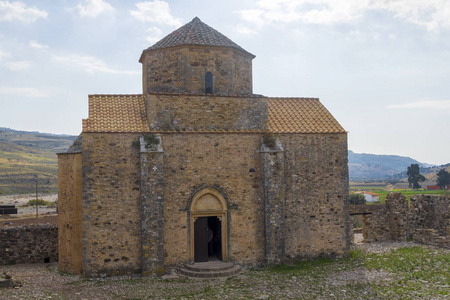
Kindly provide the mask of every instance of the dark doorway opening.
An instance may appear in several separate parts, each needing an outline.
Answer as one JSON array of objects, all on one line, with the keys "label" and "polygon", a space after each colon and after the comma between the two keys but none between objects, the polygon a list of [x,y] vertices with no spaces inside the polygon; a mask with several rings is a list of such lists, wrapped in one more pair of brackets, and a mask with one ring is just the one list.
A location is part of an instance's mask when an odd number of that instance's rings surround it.
[{"label": "dark doorway opening", "polygon": [[194,262],[204,262],[216,260],[222,260],[222,246],[221,225],[221,221],[217,217],[213,216],[214,217],[200,217],[195,221],[194,226]]}]

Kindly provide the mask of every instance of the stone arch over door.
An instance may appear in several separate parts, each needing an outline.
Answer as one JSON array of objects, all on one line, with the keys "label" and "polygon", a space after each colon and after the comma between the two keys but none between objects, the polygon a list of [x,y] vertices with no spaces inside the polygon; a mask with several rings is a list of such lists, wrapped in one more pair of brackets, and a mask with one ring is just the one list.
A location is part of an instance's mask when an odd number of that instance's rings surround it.
[{"label": "stone arch over door", "polygon": [[203,217],[217,217],[221,223],[221,253],[223,261],[227,261],[228,257],[228,206],[224,196],[223,196],[221,192],[214,188],[206,187],[195,193],[191,199],[190,204],[188,208],[189,212],[189,224],[190,228],[189,232],[190,236],[189,239],[190,243],[189,248],[189,258],[191,262],[194,262],[195,256],[195,245],[194,247],[195,234],[194,225],[197,219]]}]

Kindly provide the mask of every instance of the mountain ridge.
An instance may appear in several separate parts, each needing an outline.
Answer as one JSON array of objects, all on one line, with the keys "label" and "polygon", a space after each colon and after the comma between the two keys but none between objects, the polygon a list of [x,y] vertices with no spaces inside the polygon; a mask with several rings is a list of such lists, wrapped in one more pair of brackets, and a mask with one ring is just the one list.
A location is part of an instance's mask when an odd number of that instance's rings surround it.
[{"label": "mountain ridge", "polygon": [[396,155],[382,155],[362,153],[356,153],[348,149],[348,154],[349,176],[350,180],[386,180],[394,177],[398,177],[398,174],[406,173],[407,167],[413,164],[418,164],[423,169],[435,167],[435,165],[421,162],[409,157]]}]

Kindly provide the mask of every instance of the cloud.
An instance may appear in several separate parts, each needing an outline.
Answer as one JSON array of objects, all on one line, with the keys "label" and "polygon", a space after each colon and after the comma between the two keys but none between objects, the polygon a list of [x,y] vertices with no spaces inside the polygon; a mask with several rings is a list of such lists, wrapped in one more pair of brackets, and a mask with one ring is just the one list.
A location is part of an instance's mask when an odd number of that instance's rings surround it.
[{"label": "cloud", "polygon": [[47,18],[48,14],[45,10],[40,10],[35,7],[30,7],[23,3],[18,1],[12,2],[4,1],[0,1],[0,21],[11,21],[18,20],[26,23],[30,23],[35,21],[40,18]]},{"label": "cloud", "polygon": [[137,10],[131,10],[130,14],[137,19],[143,22],[155,23],[160,25],[181,26],[182,24],[181,20],[173,17],[171,14],[169,5],[167,2],[159,0],[153,0],[155,1],[141,2],[136,3]]},{"label": "cloud", "polygon": [[29,46],[34,49],[43,50],[45,50],[49,48],[47,45],[39,44],[37,41],[33,40],[29,42]]},{"label": "cloud", "polygon": [[159,41],[161,39],[162,35],[162,31],[157,27],[151,27],[146,30],[149,34],[149,36],[145,39],[151,43],[155,43]]},{"label": "cloud", "polygon": [[98,72],[102,73],[117,74],[125,74],[132,75],[137,74],[140,72],[130,71],[122,71],[113,69],[107,66],[104,62],[97,58],[91,56],[83,55],[70,55],[68,56],[55,56],[54,59],[59,62],[76,66],[83,69],[88,73],[92,74]]},{"label": "cloud", "polygon": [[434,109],[445,110],[450,109],[450,100],[432,100],[430,101],[421,101],[408,103],[400,104],[396,104],[387,106],[388,109]]},{"label": "cloud", "polygon": [[3,59],[4,58],[10,58],[11,56],[12,55],[8,52],[5,52],[0,49],[0,63]]},{"label": "cloud", "polygon": [[19,96],[31,98],[42,98],[47,97],[50,95],[49,94],[43,91],[39,90],[35,88],[21,88],[1,87],[0,85],[0,94],[6,95]]},{"label": "cloud", "polygon": [[112,12],[114,9],[110,4],[102,0],[84,0],[85,4],[83,6],[80,2],[75,9],[78,10],[78,14],[82,17],[96,17],[101,14],[109,12]]},{"label": "cloud", "polygon": [[5,63],[5,66],[9,68],[10,70],[15,71],[24,70],[29,68],[30,67],[30,63],[27,61],[11,61],[13,62],[9,62]]},{"label": "cloud", "polygon": [[389,14],[398,19],[424,27],[430,31],[438,31],[444,29],[450,29],[450,1],[446,0],[430,0],[426,1],[420,0],[348,0],[344,1],[326,0],[258,0],[256,9],[245,10],[237,11],[243,20],[253,24],[258,29],[270,24],[300,22],[310,24],[321,24],[325,25],[353,23],[361,19],[370,11],[384,12]]}]

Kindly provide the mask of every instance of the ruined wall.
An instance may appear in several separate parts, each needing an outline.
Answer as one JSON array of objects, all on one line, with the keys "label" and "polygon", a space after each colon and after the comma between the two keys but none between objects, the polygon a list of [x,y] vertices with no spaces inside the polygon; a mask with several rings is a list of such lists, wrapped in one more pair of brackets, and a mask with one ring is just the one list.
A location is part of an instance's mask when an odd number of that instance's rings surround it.
[{"label": "ruined wall", "polygon": [[82,155],[79,151],[78,153],[63,153],[58,155],[58,237],[59,259],[58,269],[63,272],[81,274],[82,272],[82,242],[81,238],[82,202]]},{"label": "ruined wall", "polygon": [[421,243],[433,245],[441,247],[450,248],[450,197],[446,196],[424,195],[416,195],[411,197],[410,203],[411,209],[411,215],[410,222],[413,228],[413,240]]},{"label": "ruined wall", "polygon": [[58,260],[58,227],[51,225],[37,225],[33,226],[23,226],[8,228],[0,228],[0,265],[9,264],[34,263],[54,262]]},{"label": "ruined wall", "polygon": [[231,259],[243,263],[263,262],[264,258],[264,218],[261,161],[261,154],[257,152],[260,148],[260,134],[238,134],[225,133],[221,134],[166,134],[162,136],[162,144],[164,151],[164,238],[165,264],[169,265],[189,262],[189,222],[188,201],[201,187],[212,186],[222,191],[228,203],[229,248],[228,253]]},{"label": "ruined wall", "polygon": [[408,221],[408,203],[405,197],[400,193],[389,193],[384,204],[358,205],[350,205],[350,214],[363,214],[363,236],[365,241],[405,241],[410,234],[410,229]]},{"label": "ruined wall", "polygon": [[285,181],[286,187],[285,218],[286,259],[291,260],[301,257],[317,256],[322,253],[327,254],[342,254],[348,251],[350,243],[349,234],[348,191],[347,142],[347,134],[293,134],[291,135],[280,135],[280,139],[285,151]]},{"label": "ruined wall", "polygon": [[220,95],[248,95],[252,94],[252,61],[253,57],[238,50],[231,48],[192,46],[183,46],[181,47],[164,49],[146,52],[143,64],[143,93],[149,92],[158,93],[162,92],[179,93],[205,94],[205,74],[210,71],[213,76],[213,94]]},{"label": "ruined wall", "polygon": [[83,217],[82,235],[83,247],[83,273],[87,276],[99,277],[105,275],[111,276],[121,274],[141,273],[141,250],[140,205],[139,201],[140,191],[139,147],[133,146],[133,142],[138,140],[139,134],[83,133],[82,157],[83,161],[83,203],[82,207]]},{"label": "ruined wall", "polygon": [[389,193],[386,199],[386,204],[372,205],[352,205],[350,209],[350,214],[363,214],[363,236],[366,241],[404,241],[411,237],[414,241],[426,244],[449,248],[450,246],[450,197],[446,196],[426,195],[416,195],[411,197],[409,209],[405,196],[400,193]]},{"label": "ruined wall", "polygon": [[189,96],[161,95],[151,94],[147,96],[147,112],[151,130],[169,130],[173,131],[196,130],[261,130],[267,122],[267,109],[266,98],[247,98],[231,97],[209,96]]}]

